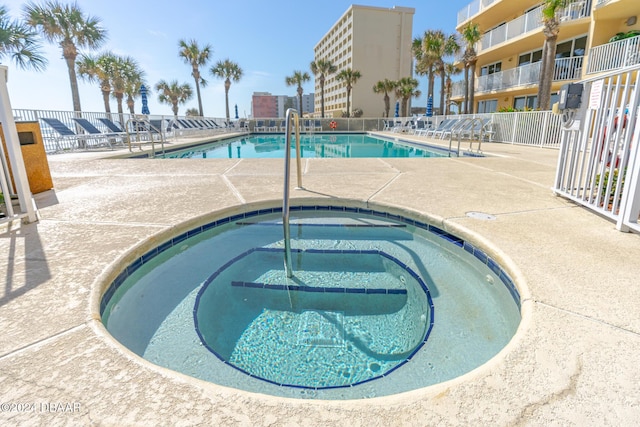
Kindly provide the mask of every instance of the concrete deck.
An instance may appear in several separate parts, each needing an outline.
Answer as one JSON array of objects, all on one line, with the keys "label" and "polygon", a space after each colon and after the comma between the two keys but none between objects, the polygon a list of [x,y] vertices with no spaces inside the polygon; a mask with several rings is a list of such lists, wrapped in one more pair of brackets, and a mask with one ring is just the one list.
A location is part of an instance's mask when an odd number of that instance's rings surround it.
[{"label": "concrete deck", "polygon": [[[313,203],[339,198],[427,217],[446,230],[478,243],[513,273],[522,294],[523,319],[517,335],[503,351],[485,365],[457,379],[427,388],[389,397],[350,401],[287,400],[220,387],[151,365],[116,343],[103,328],[96,305],[101,291],[144,240],[181,231],[188,219],[212,218],[223,209],[240,209],[247,204],[281,204],[283,160],[257,159],[191,160],[101,159],[112,152],[55,155],[49,157],[55,190],[36,195],[41,221],[0,231],[0,249],[6,260],[0,267],[4,282],[0,294],[0,425],[141,425],[272,426],[575,425],[637,425],[640,415],[640,236],[616,231],[612,223],[551,193],[558,151],[493,143],[482,145],[487,158],[397,159],[304,159],[304,191],[292,191],[292,197]],[[472,210],[496,215],[496,221],[478,220],[465,215]]]}]

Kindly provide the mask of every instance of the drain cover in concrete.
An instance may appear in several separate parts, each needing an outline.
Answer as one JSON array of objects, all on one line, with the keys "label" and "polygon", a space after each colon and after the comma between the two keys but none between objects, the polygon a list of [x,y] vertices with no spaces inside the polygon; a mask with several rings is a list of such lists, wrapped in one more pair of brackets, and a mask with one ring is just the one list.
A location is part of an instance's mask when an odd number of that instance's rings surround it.
[{"label": "drain cover in concrete", "polygon": [[486,220],[494,220],[497,218],[494,216],[486,213],[474,211],[471,211],[466,213],[467,216],[475,219]]}]

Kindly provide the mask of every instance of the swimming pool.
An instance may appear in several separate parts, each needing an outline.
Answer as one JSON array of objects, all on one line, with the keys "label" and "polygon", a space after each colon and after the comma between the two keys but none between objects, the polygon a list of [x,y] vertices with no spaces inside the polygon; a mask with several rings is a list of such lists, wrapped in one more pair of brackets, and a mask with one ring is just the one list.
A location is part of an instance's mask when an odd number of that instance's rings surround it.
[{"label": "swimming pool", "polygon": [[[301,148],[301,158],[343,158],[438,157],[449,157],[449,151],[437,147],[418,144],[407,141],[395,141],[373,137],[365,134],[302,134],[300,138]],[[166,153],[156,157],[171,158],[284,158],[285,140],[284,134],[266,134],[264,135],[252,135],[235,138]],[[291,146],[295,145],[294,139]]]},{"label": "swimming pool", "polygon": [[349,399],[382,396],[420,388],[454,378],[479,366],[497,354],[510,341],[520,322],[518,291],[507,273],[482,250],[432,225],[370,209],[327,206],[292,206],[293,281],[284,275],[281,212],[279,208],[263,209],[227,217],[186,232],[144,254],[119,275],[102,297],[101,312],[105,326],[116,339],[149,362],[211,382],[244,390],[294,398]]}]

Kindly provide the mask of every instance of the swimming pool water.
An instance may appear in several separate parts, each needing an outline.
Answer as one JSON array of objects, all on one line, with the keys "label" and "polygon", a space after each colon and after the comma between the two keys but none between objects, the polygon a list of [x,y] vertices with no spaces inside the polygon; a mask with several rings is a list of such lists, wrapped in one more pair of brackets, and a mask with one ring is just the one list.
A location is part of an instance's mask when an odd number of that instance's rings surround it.
[{"label": "swimming pool water", "polygon": [[[407,141],[400,142],[376,138],[365,134],[303,134],[300,141],[301,147],[301,158],[345,158],[436,157],[448,157],[449,153],[445,150],[413,144]],[[283,134],[266,134],[245,136],[167,153],[159,157],[170,158],[284,158],[285,138]],[[295,145],[294,139],[291,146]],[[292,148],[292,154],[296,153]]]},{"label": "swimming pool water", "polygon": [[381,396],[416,389],[454,378],[481,365],[500,351],[514,335],[520,320],[518,295],[506,274],[483,252],[435,228],[433,232],[396,218],[319,210],[292,212],[293,280],[285,277],[282,259],[283,247],[281,217],[277,213],[247,217],[241,215],[186,239],[180,238],[139,262],[103,299],[103,322],[114,337],[137,354],[158,365],[225,386],[279,396],[303,398],[345,399]]}]

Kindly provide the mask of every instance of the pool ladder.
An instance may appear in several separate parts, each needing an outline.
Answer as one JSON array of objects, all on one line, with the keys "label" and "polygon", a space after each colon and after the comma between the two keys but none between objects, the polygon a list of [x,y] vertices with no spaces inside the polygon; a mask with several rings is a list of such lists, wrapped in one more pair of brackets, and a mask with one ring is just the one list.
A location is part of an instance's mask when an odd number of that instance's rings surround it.
[{"label": "pool ladder", "polygon": [[283,208],[282,212],[283,216],[284,240],[284,265],[286,276],[290,279],[293,275],[291,260],[290,226],[289,222],[290,204],[290,193],[289,189],[290,183],[290,167],[291,134],[295,128],[296,146],[297,189],[302,189],[301,163],[300,146],[300,116],[296,109],[289,108],[286,112],[285,133],[285,162],[284,179]]}]

